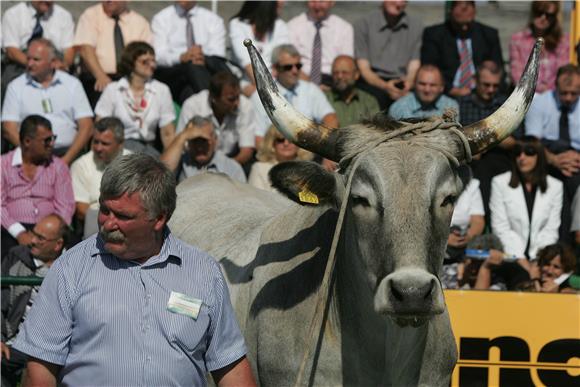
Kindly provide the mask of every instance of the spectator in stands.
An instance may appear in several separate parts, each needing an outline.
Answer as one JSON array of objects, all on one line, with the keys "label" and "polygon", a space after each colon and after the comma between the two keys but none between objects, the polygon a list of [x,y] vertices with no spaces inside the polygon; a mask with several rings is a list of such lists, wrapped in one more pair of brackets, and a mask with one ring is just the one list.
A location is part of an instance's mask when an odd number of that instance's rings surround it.
[{"label": "spectator in stands", "polygon": [[274,48],[282,44],[286,44],[290,43],[289,31],[285,22],[279,18],[279,12],[282,2],[274,1],[245,1],[237,14],[232,17],[229,24],[229,34],[233,55],[233,60],[243,68],[245,72],[245,76],[250,82],[243,90],[244,95],[248,97],[256,90],[254,78],[249,56],[246,48],[242,44],[245,39],[250,39],[261,54],[267,66],[271,66],[270,59]]},{"label": "spectator in stands", "polygon": [[355,55],[362,77],[358,86],[376,97],[382,110],[386,110],[392,102],[397,100],[408,93],[414,83],[416,72],[420,65],[421,34],[423,30],[423,26],[420,20],[405,13],[407,1],[398,0],[394,1],[384,1],[381,12],[373,12],[354,23],[355,47]]},{"label": "spectator in stands", "polygon": [[99,192],[102,175],[105,168],[118,156],[129,154],[132,152],[124,148],[124,134],[125,130],[122,121],[114,117],[104,117],[95,123],[91,148],[91,151],[87,153],[78,159],[72,164],[71,169],[72,186],[76,205],[76,209],[75,216],[82,226],[85,222],[85,218],[88,210],[98,211],[99,205]]},{"label": "spectator in stands", "polygon": [[[458,98],[460,118],[460,123],[464,126],[477,122],[487,117],[498,109],[505,101],[506,97],[499,90],[503,71],[494,61],[484,61],[477,67],[476,78],[476,86],[470,95],[463,96]],[[483,154],[475,157],[471,164],[474,176],[480,181],[480,189],[486,213],[486,223],[489,224],[489,202],[491,186],[491,179],[495,176],[511,169],[511,157],[510,150],[515,143],[514,136],[510,136],[498,145]]]},{"label": "spectator in stands", "polygon": [[333,61],[332,68],[332,88],[324,93],[338,116],[338,123],[342,127],[358,123],[364,118],[370,118],[379,112],[380,108],[375,97],[355,86],[360,75],[355,59],[350,56],[344,55],[340,55]]},{"label": "spectator in stands", "polygon": [[198,116],[194,116],[188,123],[184,129],[175,138],[171,145],[163,153],[160,158],[177,176],[179,182],[189,177],[206,172],[221,172],[240,182],[246,183],[246,177],[242,168],[239,163],[228,157],[224,153],[217,149],[218,138],[214,130],[214,125],[211,118]]},{"label": "spectator in stands", "polygon": [[228,70],[225,60],[226,52],[226,30],[222,18],[193,1],[176,1],[174,5],[170,5],[154,15],[151,24],[158,65],[156,78],[169,86],[174,100],[181,104],[191,95],[208,88],[210,76],[216,72]]},{"label": "spectator in stands", "polygon": [[538,37],[543,37],[545,42],[539,66],[539,72],[536,87],[536,94],[555,89],[557,70],[569,62],[570,37],[562,31],[560,1],[533,1],[531,4],[530,15],[527,28],[512,35],[510,42],[510,67],[512,80],[514,84],[519,81],[535,42]]},{"label": "spectator in stands", "polygon": [[547,91],[541,94],[537,94],[533,100],[525,119],[525,134],[539,138],[544,143],[550,174],[564,182],[564,202],[562,222],[561,237],[566,238],[569,234],[570,216],[570,204],[578,186],[580,186],[580,105],[579,101],[580,91],[580,70],[578,66],[569,64],[562,67],[558,70],[555,91]]},{"label": "spectator in stands", "polygon": [[421,63],[437,65],[441,70],[445,81],[445,92],[453,97],[469,95],[475,86],[475,70],[484,60],[492,60],[501,68],[503,68],[502,52],[497,29],[487,26],[475,21],[476,10],[474,1],[452,1],[449,18],[445,23],[424,28],[421,51]]},{"label": "spectator in stands", "polygon": [[50,121],[38,115],[31,115],[23,120],[20,132],[20,147],[4,155],[0,159],[2,174],[1,196],[2,258],[11,247],[18,245],[28,245],[32,240],[33,235],[30,231],[38,221],[48,214],[55,213],[61,216],[69,225],[74,211],[74,200],[69,169],[63,161],[52,154],[56,137],[52,131]]},{"label": "spectator in stands", "polygon": [[80,76],[92,106],[95,106],[101,93],[110,82],[120,78],[117,67],[121,59],[121,55],[124,47],[134,41],[140,41],[151,42],[152,38],[149,22],[140,14],[128,8],[127,1],[102,1],[101,4],[96,4],[86,9],[81,15],[78,22],[74,42],[75,46],[80,46],[80,54],[85,70]]},{"label": "spectator in stands", "polygon": [[456,201],[451,221],[451,225],[443,267],[443,275],[441,278],[442,283],[445,288],[458,288],[458,279],[463,278],[463,269],[465,254],[465,249],[468,243],[477,236],[481,235],[485,228],[484,213],[485,215],[481,194],[479,190],[479,181],[476,179],[472,179]]},{"label": "spectator in stands", "polygon": [[444,81],[440,70],[435,65],[422,65],[417,72],[415,79],[414,90],[410,93],[399,99],[389,107],[389,115],[397,120],[408,118],[424,118],[434,116],[442,116],[447,109],[452,109],[459,114],[459,106],[455,100],[444,95]]},{"label": "spectator in stands", "polygon": [[505,252],[516,257],[519,264],[529,272],[530,268],[529,261],[536,260],[538,249],[558,241],[558,230],[561,220],[563,187],[560,181],[548,175],[546,158],[543,146],[538,140],[532,137],[526,137],[522,140],[517,142],[513,149],[512,171],[501,174],[492,179],[491,197],[490,202],[492,232],[501,240]]},{"label": "spectator in stands", "polygon": [[307,11],[295,17],[288,22],[288,28],[290,32],[290,41],[297,49],[301,55],[303,66],[302,72],[310,77],[312,83],[326,85],[328,90],[332,84],[331,67],[335,58],[341,55],[354,57],[354,33],[352,25],[338,16],[330,13],[335,3],[334,1],[320,0],[310,0],[307,4]]},{"label": "spectator in stands", "polygon": [[[294,46],[290,45],[282,45],[275,48],[272,54],[272,74],[276,80],[281,93],[298,111],[317,122],[333,128],[338,127],[338,122],[336,114],[321,90],[313,83],[299,79],[302,65],[300,55]],[[258,115],[258,127],[256,132],[257,144],[261,141],[266,132],[272,124],[264,109],[257,93],[254,93],[251,98]]]},{"label": "spectator in stands", "polygon": [[51,1],[31,1],[29,2],[21,2],[5,10],[2,19],[2,46],[5,51],[7,62],[2,64],[2,98],[4,97],[7,84],[26,70],[28,60],[25,52],[30,41],[43,37],[52,41],[63,57],[57,64],[57,68],[66,71],[72,65],[74,57],[73,39],[74,31],[74,22],[71,14],[67,10]]},{"label": "spectator in stands", "polygon": [[258,161],[252,165],[252,168],[249,176],[248,183],[257,188],[277,192],[271,185],[269,177],[269,172],[274,165],[283,162],[297,160],[311,160],[313,155],[309,152],[298,147],[289,141],[272,126],[267,132],[258,150],[256,157]]},{"label": "spectator in stands", "polygon": [[193,116],[210,117],[216,130],[218,138],[218,149],[241,164],[245,164],[251,160],[254,153],[255,145],[256,115],[255,110],[250,100],[240,94],[239,80],[230,72],[224,71],[215,74],[210,78],[209,90],[203,90],[187,99],[182,106],[176,131],[181,132]]},{"label": "spectator in stands", "polygon": [[27,72],[15,79],[9,84],[2,112],[2,132],[4,137],[15,146],[19,146],[19,125],[28,115],[42,115],[50,121],[58,138],[54,146],[54,154],[61,157],[66,164],[70,164],[89,141],[92,129],[92,111],[81,84],[76,78],[62,71],[56,69],[56,50],[53,44],[48,40],[41,38],[32,41],[29,45],[27,53],[28,61]]},{"label": "spectator in stands", "polygon": [[144,42],[132,42],[125,47],[118,68],[121,79],[107,85],[100,98],[95,108],[96,118],[111,116],[119,118],[123,123],[125,130],[125,147],[135,152],[145,152],[158,158],[159,152],[154,148],[158,130],[163,148],[169,146],[175,134],[175,111],[170,91],[168,86],[152,78],[156,67],[155,52],[149,44]]},{"label": "spectator in stands", "polygon": [[[29,276],[44,277],[54,262],[62,252],[66,242],[67,224],[59,215],[50,214],[40,220],[33,229],[30,246],[17,246],[11,249],[8,254],[2,261],[2,276],[28,277]],[[1,344],[2,360],[2,387],[15,387],[19,385],[28,357],[27,355],[13,348],[12,344],[39,290],[39,286],[15,285],[2,287],[2,340]]]},{"label": "spectator in stands", "polygon": [[538,252],[538,264],[532,272],[531,277],[535,291],[551,293],[557,292],[564,293],[577,293],[569,284],[569,277],[575,272],[576,262],[573,252],[570,248],[559,243],[551,245],[547,246]]},{"label": "spectator in stands", "polygon": [[176,197],[174,175],[160,162],[145,154],[133,154],[116,159],[104,172],[101,187],[99,220],[100,232],[61,256],[52,266],[13,346],[30,356],[27,368],[27,382],[32,386],[80,385],[89,384],[97,386],[129,386],[206,385],[206,373],[211,373],[217,386],[255,386],[250,365],[245,356],[247,350],[235,318],[224,279],[214,258],[176,238],[166,225],[175,209]]}]

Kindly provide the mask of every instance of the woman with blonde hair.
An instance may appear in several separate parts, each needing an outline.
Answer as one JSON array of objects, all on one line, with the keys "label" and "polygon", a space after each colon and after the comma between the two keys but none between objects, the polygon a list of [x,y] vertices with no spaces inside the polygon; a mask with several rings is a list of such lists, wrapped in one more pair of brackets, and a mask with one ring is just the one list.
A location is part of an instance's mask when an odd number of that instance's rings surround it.
[{"label": "woman with blonde hair", "polygon": [[258,161],[253,165],[249,177],[249,183],[255,187],[266,190],[275,191],[272,187],[268,174],[272,167],[281,162],[297,160],[311,160],[313,155],[309,152],[298,147],[289,141],[272,126],[267,132],[263,140],[258,148],[256,157]]},{"label": "woman with blonde hair", "polygon": [[557,69],[569,62],[569,36],[563,32],[561,17],[561,1],[532,1],[529,20],[527,28],[512,35],[510,42],[510,63],[512,80],[515,85],[521,77],[529,55],[538,37],[545,38],[545,49],[541,55],[540,65],[536,89],[538,93],[555,89]]}]

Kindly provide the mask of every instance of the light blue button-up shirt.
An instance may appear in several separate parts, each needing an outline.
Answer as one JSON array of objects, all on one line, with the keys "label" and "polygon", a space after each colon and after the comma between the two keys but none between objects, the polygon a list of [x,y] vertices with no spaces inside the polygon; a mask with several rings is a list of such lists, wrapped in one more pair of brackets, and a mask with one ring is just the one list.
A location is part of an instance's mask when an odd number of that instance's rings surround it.
[{"label": "light blue button-up shirt", "polygon": [[[141,265],[132,261],[124,261],[105,251],[102,240],[97,236],[90,237],[60,257],[51,268],[13,347],[34,357],[63,366],[58,377],[62,385],[79,386],[133,386],[206,385],[206,372],[225,367],[244,356],[246,348],[233,312],[225,282],[217,262],[207,254],[179,240],[167,231],[161,252]],[[172,291],[203,301],[197,319],[169,311],[167,305]]]}]

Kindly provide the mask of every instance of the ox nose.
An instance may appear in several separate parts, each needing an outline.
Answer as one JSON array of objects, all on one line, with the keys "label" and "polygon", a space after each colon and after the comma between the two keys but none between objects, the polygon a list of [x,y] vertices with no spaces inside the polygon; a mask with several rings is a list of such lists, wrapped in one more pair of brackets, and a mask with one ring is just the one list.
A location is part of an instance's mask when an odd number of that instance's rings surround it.
[{"label": "ox nose", "polygon": [[406,304],[413,303],[420,303],[429,302],[435,285],[435,280],[433,279],[425,283],[412,284],[410,285],[401,280],[397,281],[397,279],[392,279],[390,282],[390,290],[392,295],[396,301]]}]

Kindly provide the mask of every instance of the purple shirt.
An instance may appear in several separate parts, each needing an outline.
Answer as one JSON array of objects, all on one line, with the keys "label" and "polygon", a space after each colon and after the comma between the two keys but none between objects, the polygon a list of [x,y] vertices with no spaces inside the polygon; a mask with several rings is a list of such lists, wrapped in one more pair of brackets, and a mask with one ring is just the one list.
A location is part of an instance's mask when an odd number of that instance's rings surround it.
[{"label": "purple shirt", "polygon": [[69,225],[75,209],[75,204],[69,168],[60,158],[54,157],[48,165],[38,166],[34,179],[31,181],[23,174],[21,149],[18,148],[0,157],[2,175],[1,198],[2,202],[1,225],[7,230],[12,226],[18,223],[25,223],[34,224],[44,217],[52,213],[59,214]]}]

